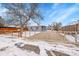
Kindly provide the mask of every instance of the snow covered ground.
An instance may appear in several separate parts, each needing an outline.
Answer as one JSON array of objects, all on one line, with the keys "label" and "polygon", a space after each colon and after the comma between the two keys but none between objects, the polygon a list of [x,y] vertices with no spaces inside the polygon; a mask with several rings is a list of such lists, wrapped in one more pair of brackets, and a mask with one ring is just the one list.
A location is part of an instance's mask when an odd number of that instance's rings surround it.
[{"label": "snow covered ground", "polygon": [[[42,41],[30,41],[27,39],[28,40],[24,40],[24,38],[20,38],[14,37],[10,35],[0,35],[0,56],[47,56],[51,54],[54,56],[59,56],[57,55],[53,52],[51,51],[55,51],[60,52],[59,54],[63,53],[71,56],[79,56],[79,47],[76,46],[72,44],[68,44],[60,43],[49,44],[48,42]],[[67,37],[69,38],[68,35]]]},{"label": "snow covered ground", "polygon": [[75,41],[75,37],[74,37],[71,35],[65,35],[65,38],[70,42],[74,43]]},{"label": "snow covered ground", "polygon": [[76,39],[78,43],[79,41],[79,34],[75,37],[71,35],[65,35],[65,38],[70,42],[74,43]]},{"label": "snow covered ground", "polygon": [[[21,36],[26,37],[28,37],[41,32],[34,31],[36,32],[33,31],[27,31],[22,33],[24,34]],[[12,33],[7,35],[13,35],[14,37],[19,35],[17,34],[19,33]]]},{"label": "snow covered ground", "polygon": [[79,42],[79,33],[76,37],[74,36],[65,34],[67,35],[65,35],[61,33],[59,34],[66,37],[65,38],[69,41],[69,42],[74,43],[76,38],[77,42]]},{"label": "snow covered ground", "polygon": [[40,33],[40,32],[28,31],[27,32],[23,32],[23,36],[27,35],[25,36],[28,37],[34,35],[38,33]]}]

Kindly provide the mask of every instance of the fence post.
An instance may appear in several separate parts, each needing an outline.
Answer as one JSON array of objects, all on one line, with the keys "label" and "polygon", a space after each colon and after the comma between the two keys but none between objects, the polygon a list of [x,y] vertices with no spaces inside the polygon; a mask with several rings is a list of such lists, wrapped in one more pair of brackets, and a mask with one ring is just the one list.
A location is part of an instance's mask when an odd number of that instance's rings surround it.
[{"label": "fence post", "polygon": [[13,32],[11,30],[12,36],[13,38]]},{"label": "fence post", "polygon": [[65,30],[64,32],[64,41],[65,39]]},{"label": "fence post", "polygon": [[75,32],[75,43],[77,43],[77,32]]}]

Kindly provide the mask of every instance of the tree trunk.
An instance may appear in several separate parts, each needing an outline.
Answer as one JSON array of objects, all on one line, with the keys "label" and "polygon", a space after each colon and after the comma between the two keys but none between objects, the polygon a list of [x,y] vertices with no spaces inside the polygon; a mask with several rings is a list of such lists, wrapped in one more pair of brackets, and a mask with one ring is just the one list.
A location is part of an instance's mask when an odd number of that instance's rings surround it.
[{"label": "tree trunk", "polygon": [[23,31],[23,27],[21,27],[20,30],[19,37],[22,37]]},{"label": "tree trunk", "polygon": [[22,37],[23,31],[22,20],[20,18],[20,23],[21,27],[20,25],[20,30],[19,37]]},{"label": "tree trunk", "polygon": [[26,16],[26,20],[23,24],[22,22],[22,19],[20,19],[20,23],[21,27],[20,28],[20,32],[19,36],[22,37],[24,26],[30,19],[30,17],[27,18]]}]

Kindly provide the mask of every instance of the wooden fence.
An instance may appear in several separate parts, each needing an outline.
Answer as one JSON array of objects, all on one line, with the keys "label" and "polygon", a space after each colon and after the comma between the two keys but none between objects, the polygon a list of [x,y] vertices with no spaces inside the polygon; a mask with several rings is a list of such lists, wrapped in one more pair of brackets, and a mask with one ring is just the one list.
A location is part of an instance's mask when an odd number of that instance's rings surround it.
[{"label": "wooden fence", "polygon": [[[11,33],[20,32],[20,28],[12,27],[0,27],[0,34]],[[28,29],[26,28],[24,28],[23,31],[28,31]]]}]

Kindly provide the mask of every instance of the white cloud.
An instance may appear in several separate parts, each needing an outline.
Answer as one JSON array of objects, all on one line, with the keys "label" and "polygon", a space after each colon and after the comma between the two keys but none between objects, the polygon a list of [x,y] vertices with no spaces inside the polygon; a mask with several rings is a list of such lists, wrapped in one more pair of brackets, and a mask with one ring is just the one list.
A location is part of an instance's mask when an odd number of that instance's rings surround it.
[{"label": "white cloud", "polygon": [[5,12],[8,10],[4,8],[0,8],[0,16],[4,17],[5,16]]},{"label": "white cloud", "polygon": [[49,13],[49,17],[51,17],[56,14],[59,10],[53,10],[55,9],[61,4],[58,3],[53,3],[55,4],[51,6],[53,7],[49,10],[48,15]]},{"label": "white cloud", "polygon": [[49,16],[50,17],[54,16],[58,11],[57,10],[53,12],[53,10]]},{"label": "white cloud", "polygon": [[0,12],[4,12],[8,9],[3,8],[0,8]]},{"label": "white cloud", "polygon": [[[50,20],[50,22],[56,21],[56,22],[62,22],[65,21],[68,17],[71,17],[71,15],[73,15],[77,11],[79,10],[78,6],[79,6],[79,4],[76,4],[68,8],[60,8],[61,7],[60,4],[55,4],[52,6],[52,9],[50,9],[50,11],[48,11],[48,16],[47,19],[49,19]],[[53,8],[54,5],[55,9]],[[57,7],[57,8],[56,8]],[[59,7],[59,8],[58,8]]]},{"label": "white cloud", "polygon": [[[61,22],[62,21],[63,22],[68,17],[71,15],[77,10],[77,7],[74,6],[67,9],[66,12],[64,12],[64,14],[61,15],[60,17],[56,18],[56,20],[54,21]],[[62,12],[63,12],[63,11]]]},{"label": "white cloud", "polygon": [[37,26],[37,24],[31,20],[30,20],[28,24],[28,26]]}]

